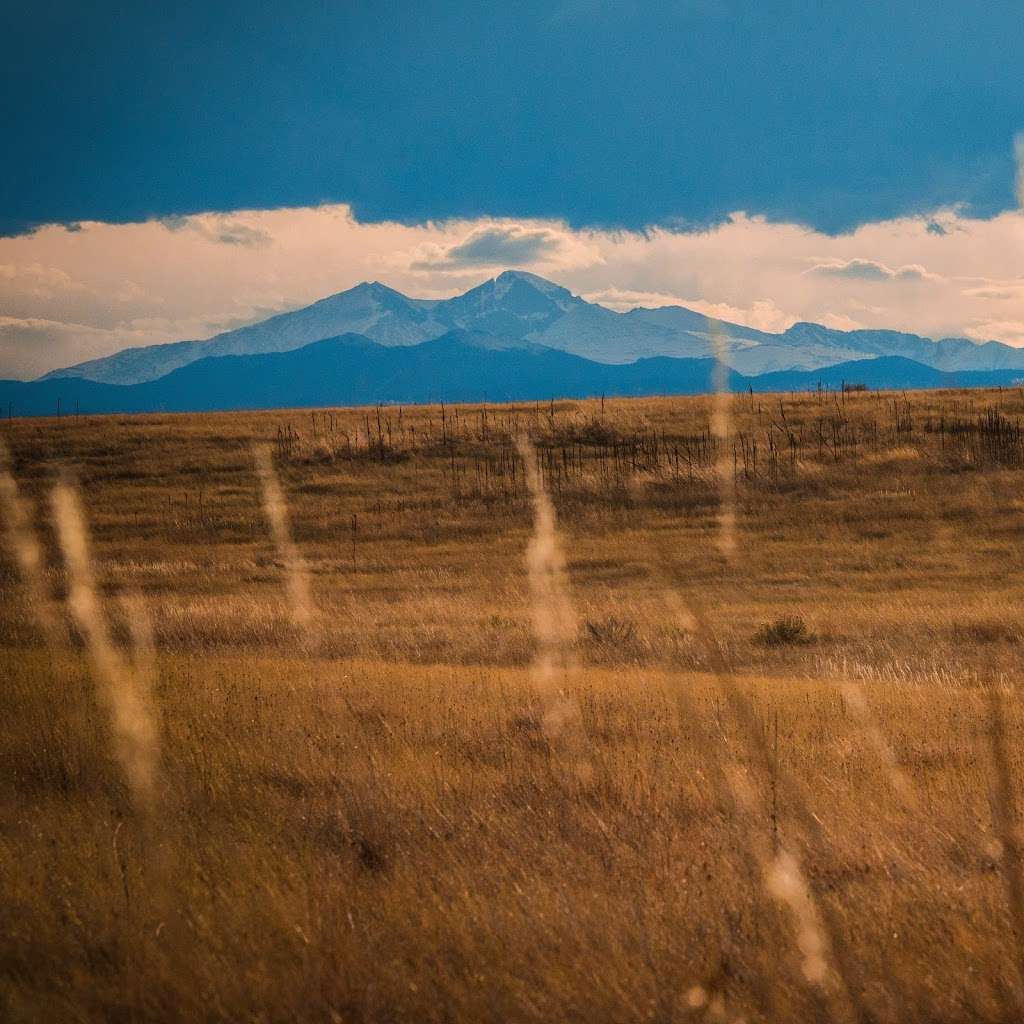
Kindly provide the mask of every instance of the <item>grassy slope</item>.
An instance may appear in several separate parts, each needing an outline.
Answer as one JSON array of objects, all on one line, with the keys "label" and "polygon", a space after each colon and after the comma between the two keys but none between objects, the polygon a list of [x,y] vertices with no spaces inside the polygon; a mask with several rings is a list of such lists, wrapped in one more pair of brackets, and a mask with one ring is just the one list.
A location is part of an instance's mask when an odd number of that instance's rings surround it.
[{"label": "grassy slope", "polygon": [[[0,588],[0,714],[0,1006],[9,1020],[91,1020],[600,1021],[689,1019],[688,994],[695,985],[724,1000],[730,1019],[813,1019],[817,1004],[799,978],[788,921],[749,878],[744,853],[754,832],[801,849],[815,893],[837,916],[856,957],[865,1002],[880,1020],[1002,1020],[1016,981],[991,814],[984,680],[1019,667],[1020,470],[969,459],[967,445],[925,430],[926,417],[970,418],[997,401],[1011,419],[1023,412],[1020,395],[910,395],[911,429],[897,430],[892,396],[855,395],[841,409],[810,400],[737,402],[737,426],[761,445],[759,476],[739,480],[741,561],[727,566],[714,549],[715,497],[703,469],[633,469],[633,453],[614,472],[587,448],[581,475],[551,475],[580,619],[580,670],[566,682],[581,709],[591,775],[577,780],[539,730],[542,709],[526,668],[533,653],[523,555],[531,520],[521,482],[497,475],[508,411],[447,411],[444,444],[439,409],[390,414],[395,462],[365,451],[366,413],[286,414],[14,422],[5,434],[49,545],[43,502],[56,463],[77,465],[107,591],[141,591],[158,630],[163,779],[159,819],[146,830],[132,816],[83,661],[41,649],[10,566]],[[715,783],[715,757],[756,765],[726,712],[702,646],[670,610],[665,591],[673,580],[704,606],[777,751],[778,771],[805,781],[825,836],[804,837],[772,778],[753,774],[754,808],[737,817]],[[655,427],[671,450],[707,429],[706,399],[584,404],[519,412],[563,465],[574,456],[566,438],[624,438]],[[308,636],[290,627],[278,561],[261,516],[249,445],[286,425],[300,433],[280,471],[323,619]],[[862,678],[879,726],[911,778],[920,805],[909,813],[838,687],[846,677]],[[782,614],[802,614],[817,638],[807,646],[770,648],[754,641],[757,626]],[[795,460],[769,478],[765,433],[783,420],[804,437]],[[878,431],[875,441],[833,453],[816,439],[832,418]],[[1013,747],[1020,742],[1017,712],[1007,722]]]}]

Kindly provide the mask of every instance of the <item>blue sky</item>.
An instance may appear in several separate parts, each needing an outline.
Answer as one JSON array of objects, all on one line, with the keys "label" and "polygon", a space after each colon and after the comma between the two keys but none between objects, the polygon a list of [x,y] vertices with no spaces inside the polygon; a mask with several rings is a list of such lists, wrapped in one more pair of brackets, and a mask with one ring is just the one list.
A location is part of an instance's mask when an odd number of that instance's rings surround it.
[{"label": "blue sky", "polygon": [[1024,12],[1018,2],[834,2],[695,0],[641,4],[606,0],[531,2],[216,3],[136,4],[41,2],[0,7],[3,162],[0,166],[0,230],[12,233],[42,222],[131,221],[162,215],[345,202],[360,220],[414,222],[459,217],[557,218],[575,227],[693,226],[715,222],[736,209],[837,233],[868,222],[960,204],[966,213],[987,217],[1014,206],[1012,138],[1024,121]]},{"label": "blue sky", "polygon": [[534,271],[613,308],[678,304],[771,332],[807,319],[840,329],[883,328],[1024,345],[1024,176],[1015,195],[1015,165],[1024,163],[1024,7],[1012,2],[733,0],[505,2],[288,2],[181,0],[171,4],[0,0],[0,376],[26,377],[133,345],[206,337],[376,278],[415,296],[451,296],[510,266]]}]

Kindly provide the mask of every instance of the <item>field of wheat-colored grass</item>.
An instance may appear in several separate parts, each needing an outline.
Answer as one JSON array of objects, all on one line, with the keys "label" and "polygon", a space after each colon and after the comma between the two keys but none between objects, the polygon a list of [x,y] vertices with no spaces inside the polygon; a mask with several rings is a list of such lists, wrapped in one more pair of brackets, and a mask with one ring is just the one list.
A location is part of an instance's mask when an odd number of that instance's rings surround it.
[{"label": "field of wheat-colored grass", "polygon": [[662,398],[521,405],[20,420],[0,424],[0,502],[0,1018],[13,1021],[619,1022],[742,1021],[1010,1022],[1022,1019],[1024,918],[1020,847],[1021,669],[1024,664],[1024,393],[1009,391],[734,396],[727,409],[713,398]]}]

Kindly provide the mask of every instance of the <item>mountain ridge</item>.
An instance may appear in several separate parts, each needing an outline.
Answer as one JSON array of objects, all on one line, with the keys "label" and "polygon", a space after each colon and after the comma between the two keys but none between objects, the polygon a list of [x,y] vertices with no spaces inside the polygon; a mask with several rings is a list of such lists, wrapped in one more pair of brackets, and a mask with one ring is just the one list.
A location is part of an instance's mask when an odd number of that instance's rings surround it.
[{"label": "mountain ridge", "polygon": [[[76,410],[83,414],[177,412],[445,402],[521,401],[608,396],[676,395],[705,393],[714,387],[715,359],[652,356],[626,364],[606,364],[527,341],[512,342],[483,333],[458,329],[413,346],[383,346],[362,335],[346,334],[284,352],[214,356],[195,361],[155,380],[129,385],[106,384],[79,377],[53,377],[30,382],[0,380],[0,408],[19,415],[53,415],[59,406],[66,414]],[[729,370],[728,385],[732,390],[761,392],[810,390],[822,386],[837,390],[844,383],[862,383],[874,388],[993,386],[1017,383],[1017,370],[944,372],[898,355],[843,363],[815,371],[780,371],[751,377]]]},{"label": "mountain ridge", "polygon": [[506,271],[448,300],[412,298],[380,282],[365,282],[297,309],[207,339],[125,349],[113,355],[53,371],[39,379],[78,377],[111,384],[134,384],[153,380],[202,358],[290,351],[320,340],[350,333],[362,335],[388,348],[421,344],[456,329],[475,330],[511,341],[527,341],[603,363],[624,365],[647,357],[712,358],[718,341],[725,345],[725,361],[739,372],[750,375],[787,370],[814,370],[867,357],[901,355],[945,371],[1024,369],[1024,351],[995,341],[980,344],[967,339],[930,339],[898,331],[868,330],[842,331],[806,321],[795,324],[782,333],[771,333],[711,318],[682,306],[640,307],[622,313],[583,299],[562,286],[526,271]]}]

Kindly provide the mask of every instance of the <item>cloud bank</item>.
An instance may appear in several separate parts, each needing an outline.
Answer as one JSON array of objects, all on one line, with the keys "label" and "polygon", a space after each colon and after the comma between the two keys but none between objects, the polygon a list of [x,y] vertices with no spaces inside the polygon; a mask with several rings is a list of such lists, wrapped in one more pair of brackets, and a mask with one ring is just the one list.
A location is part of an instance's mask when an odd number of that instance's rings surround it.
[{"label": "cloud bank", "polygon": [[128,346],[206,337],[305,304],[366,280],[380,280],[413,296],[440,297],[456,294],[509,266],[538,272],[585,296],[615,309],[680,304],[710,315],[772,332],[803,319],[841,328],[894,328],[934,337],[961,336],[1024,345],[1024,214],[1012,211],[984,221],[952,209],[865,225],[850,234],[835,236],[738,212],[716,227],[691,234],[656,228],[640,232],[577,230],[555,220],[481,218],[414,225],[359,222],[346,204],[240,211],[122,224],[86,221],[69,228],[55,225],[0,241],[0,377],[27,377]]},{"label": "cloud bank", "polygon": [[[897,268],[891,268],[878,261],[860,258],[845,260],[836,260],[817,264],[806,273],[821,276],[843,278],[858,281],[880,282],[899,281],[921,281],[938,278],[919,264],[911,264]],[[926,230],[934,234],[931,225],[926,225]]]}]

